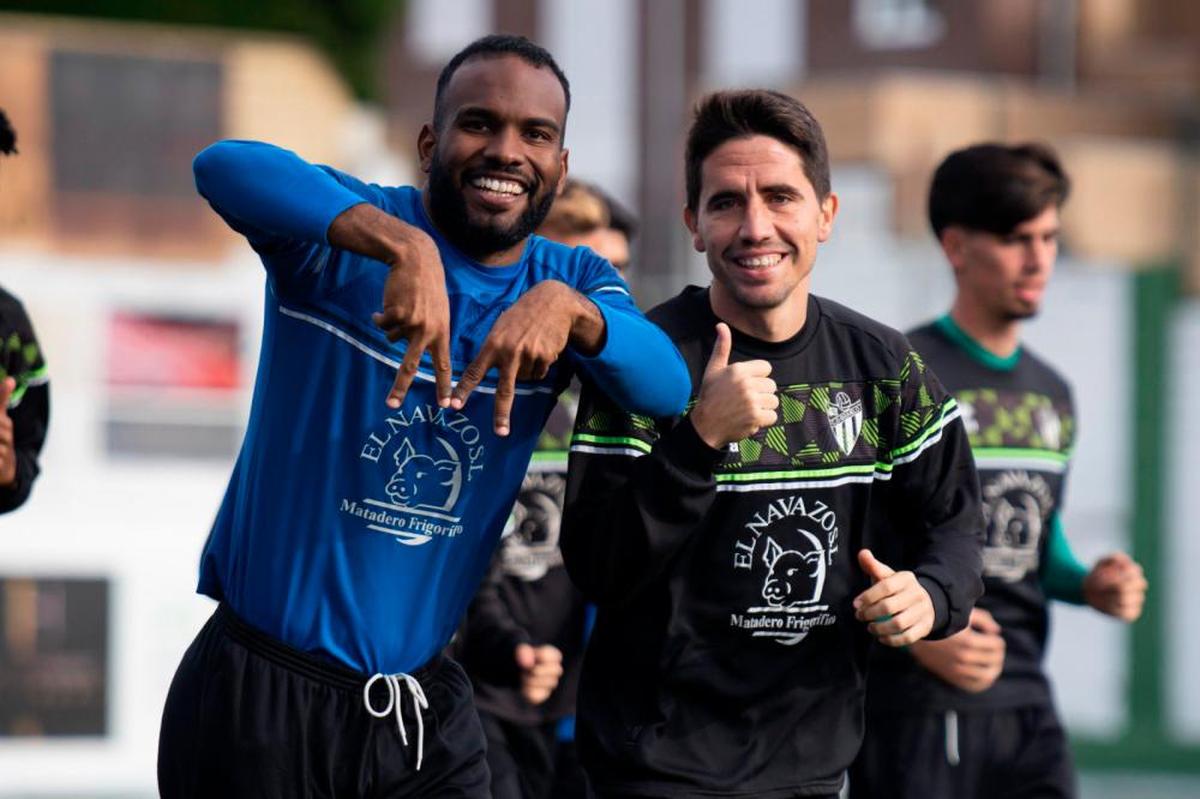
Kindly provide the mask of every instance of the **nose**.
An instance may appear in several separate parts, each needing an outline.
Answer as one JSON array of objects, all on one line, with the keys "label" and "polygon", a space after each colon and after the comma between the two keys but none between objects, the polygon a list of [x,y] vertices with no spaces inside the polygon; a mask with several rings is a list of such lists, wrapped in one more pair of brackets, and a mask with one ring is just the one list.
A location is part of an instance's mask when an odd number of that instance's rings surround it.
[{"label": "nose", "polygon": [[501,125],[488,139],[484,153],[485,157],[496,163],[507,165],[519,163],[521,157],[519,132],[513,126],[507,125]]},{"label": "nose", "polygon": [[1027,246],[1025,254],[1025,269],[1030,272],[1041,273],[1048,271],[1052,267],[1057,251],[1057,240],[1045,240],[1037,237]]},{"label": "nose", "polygon": [[756,243],[766,241],[771,237],[773,228],[770,215],[765,203],[759,197],[752,197],[746,205],[739,233],[744,243]]}]

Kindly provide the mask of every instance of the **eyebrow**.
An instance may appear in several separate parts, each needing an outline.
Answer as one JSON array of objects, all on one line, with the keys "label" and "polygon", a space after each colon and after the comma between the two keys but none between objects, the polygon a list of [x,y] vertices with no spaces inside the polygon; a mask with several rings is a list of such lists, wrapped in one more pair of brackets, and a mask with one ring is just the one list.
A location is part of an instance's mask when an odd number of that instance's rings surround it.
[{"label": "eyebrow", "polygon": [[[765,194],[786,194],[798,197],[802,197],[802,192],[796,187],[790,184],[784,183],[779,183],[759,187],[756,193]],[[744,192],[735,190],[725,190],[714,193],[707,199],[706,204],[710,204],[717,201],[726,200],[736,200],[740,199],[744,196]]]},{"label": "eyebrow", "polygon": [[726,200],[740,200],[743,196],[742,192],[730,190],[725,190],[713,194],[708,197],[705,204],[710,205],[716,202]]},{"label": "eyebrow", "polygon": [[[459,109],[455,118],[459,119],[471,117],[482,117],[491,120],[500,120],[501,116],[488,108],[477,106],[469,106]],[[521,127],[542,127],[552,130],[557,133],[561,133],[561,127],[558,122],[550,118],[540,117],[525,117],[520,122]]]}]

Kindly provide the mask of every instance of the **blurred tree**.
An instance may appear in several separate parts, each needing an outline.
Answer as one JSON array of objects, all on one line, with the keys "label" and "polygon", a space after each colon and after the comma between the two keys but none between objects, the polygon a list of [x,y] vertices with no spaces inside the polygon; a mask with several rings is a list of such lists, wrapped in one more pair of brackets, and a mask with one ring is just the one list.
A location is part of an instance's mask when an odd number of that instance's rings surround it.
[{"label": "blurred tree", "polygon": [[382,36],[391,17],[401,9],[404,0],[106,0],[100,4],[92,0],[0,0],[0,11],[224,27],[253,30],[290,32],[308,36],[326,52],[359,97],[372,100],[378,97],[378,59]]}]

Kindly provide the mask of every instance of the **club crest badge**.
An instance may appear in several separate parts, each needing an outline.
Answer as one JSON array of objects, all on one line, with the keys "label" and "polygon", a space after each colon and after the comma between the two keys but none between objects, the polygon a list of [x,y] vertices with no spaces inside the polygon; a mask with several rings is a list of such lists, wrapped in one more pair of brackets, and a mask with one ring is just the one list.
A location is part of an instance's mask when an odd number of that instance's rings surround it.
[{"label": "club crest badge", "polygon": [[838,447],[845,455],[849,456],[858,440],[862,427],[862,400],[852,401],[846,393],[838,391],[827,409],[830,427]]},{"label": "club crest badge", "polygon": [[1034,421],[1039,435],[1045,448],[1056,451],[1061,449],[1061,442],[1062,422],[1060,416],[1052,406],[1044,405],[1034,410]]}]

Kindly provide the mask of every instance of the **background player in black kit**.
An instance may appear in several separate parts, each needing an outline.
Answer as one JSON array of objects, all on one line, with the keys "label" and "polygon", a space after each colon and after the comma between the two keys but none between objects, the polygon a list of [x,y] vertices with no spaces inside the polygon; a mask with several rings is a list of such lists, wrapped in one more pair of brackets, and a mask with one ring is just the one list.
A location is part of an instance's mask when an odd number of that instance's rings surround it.
[{"label": "background player in black kit", "polygon": [[1020,321],[1036,314],[1057,254],[1059,211],[1068,194],[1069,182],[1055,154],[1045,146],[982,144],[952,153],[936,170],[929,197],[930,222],[954,271],[958,290],[950,314],[909,333],[911,340],[959,401],[980,475],[985,517],[984,594],[972,614],[970,628],[943,641],[915,643],[907,652],[882,652],[871,673],[866,743],[851,775],[851,794],[856,799],[1073,797],[1075,781],[1070,755],[1041,663],[1047,635],[1047,597],[1088,605],[1128,622],[1140,616],[1146,585],[1141,568],[1122,552],[1101,559],[1090,571],[1074,560],[1060,521],[1065,477],[1077,427],[1069,389],[1061,375],[1019,343]]},{"label": "background player in black kit", "polygon": [[804,106],[786,95],[763,91],[720,92],[701,102],[688,138],[686,223],[714,278],[709,289],[691,287],[649,314],[679,345],[698,391],[686,416],[662,421],[627,415],[586,384],[573,438],[562,543],[567,569],[600,612],[585,658],[578,708],[579,755],[599,796],[833,796],[859,746],[866,660],[872,637],[895,647],[961,630],[980,589],[979,489],[956,404],[900,334],[835,303],[809,295],[809,281],[819,243],[829,238],[837,208],[822,130]]},{"label": "background player in black kit", "polygon": [[[49,389],[46,363],[29,318],[21,302],[0,286],[0,514],[15,510],[26,502],[40,470],[38,457],[44,444],[49,417]],[[0,157],[16,153],[16,133],[4,112],[0,109]]]},{"label": "background player in black kit", "polygon": [[[575,755],[573,718],[589,608],[563,568],[559,539],[569,443],[579,397],[578,382],[563,391],[549,416],[488,573],[472,601],[451,650],[470,676],[485,736],[493,799],[569,799],[586,796],[585,780]],[[629,264],[630,238],[637,225],[626,211],[592,185],[569,178],[537,234],[572,247],[586,246],[622,272]]]}]

